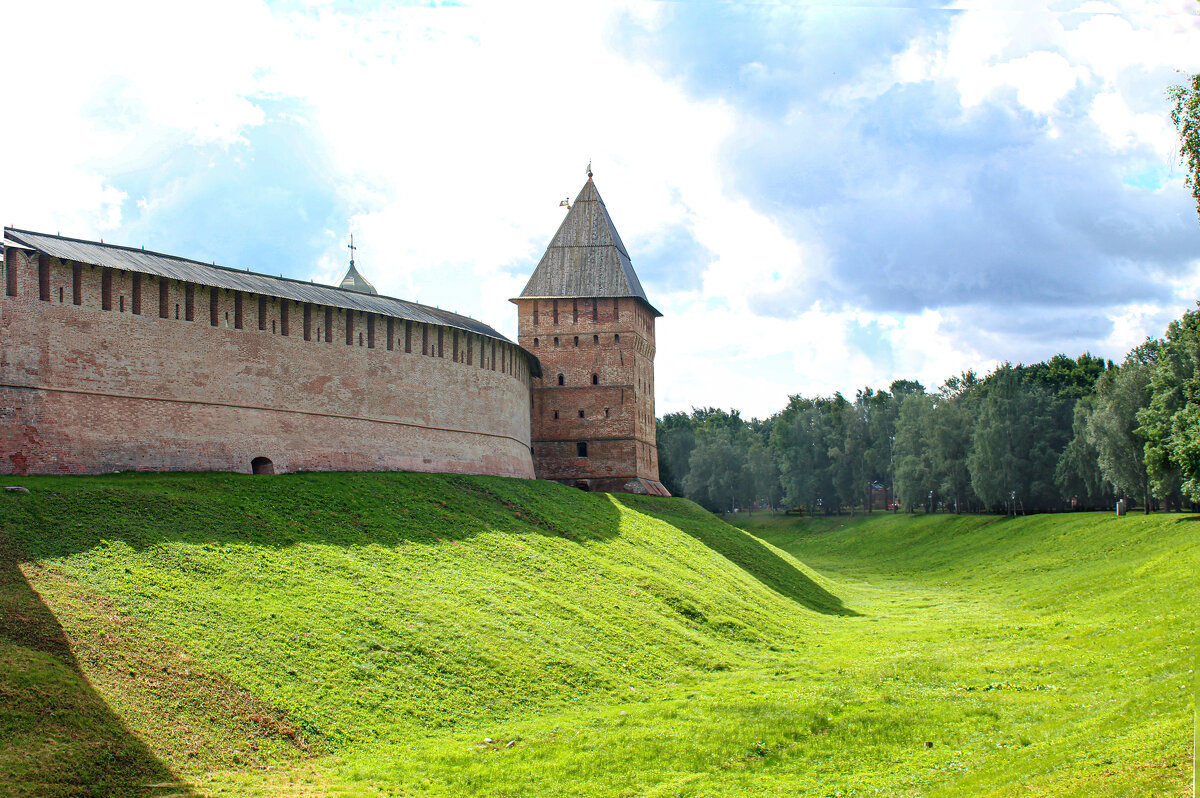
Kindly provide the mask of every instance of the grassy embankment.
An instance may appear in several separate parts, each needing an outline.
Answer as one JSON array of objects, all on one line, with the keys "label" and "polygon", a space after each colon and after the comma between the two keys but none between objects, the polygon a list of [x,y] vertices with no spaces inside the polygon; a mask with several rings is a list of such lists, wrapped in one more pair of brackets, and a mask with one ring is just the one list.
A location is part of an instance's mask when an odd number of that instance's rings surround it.
[{"label": "grassy embankment", "polygon": [[146,794],[577,795],[1183,795],[1190,781],[1197,521],[1182,517],[1037,516],[1023,519],[879,516],[840,521],[754,520],[750,536],[679,500],[592,495],[544,483],[450,476],[325,474],[256,479],[225,474],[22,479],[33,493],[0,495],[0,772],[15,795]]}]

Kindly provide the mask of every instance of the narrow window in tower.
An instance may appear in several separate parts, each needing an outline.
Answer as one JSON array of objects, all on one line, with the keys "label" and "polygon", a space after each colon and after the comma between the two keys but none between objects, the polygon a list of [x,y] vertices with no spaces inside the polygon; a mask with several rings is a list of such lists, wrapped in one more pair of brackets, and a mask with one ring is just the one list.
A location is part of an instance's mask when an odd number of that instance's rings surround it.
[{"label": "narrow window in tower", "polygon": [[412,352],[412,323],[406,320],[404,324],[405,332],[405,343],[404,350],[407,354]]},{"label": "narrow window in tower", "polygon": [[119,312],[125,312],[125,298],[123,294],[119,296]]},{"label": "narrow window in tower", "polygon": [[267,318],[267,301],[266,296],[260,295],[258,298],[258,329],[261,331],[265,331]]},{"label": "narrow window in tower", "polygon": [[578,324],[578,300],[573,298],[572,303],[572,319],[573,323]]},{"label": "narrow window in tower", "polygon": [[[472,364],[473,358],[473,346],[474,336],[468,333],[466,336],[466,352],[465,361],[468,365]],[[536,338],[535,340],[535,346],[536,344]]]},{"label": "narrow window in tower", "polygon": [[578,347],[579,343],[579,338],[578,336],[574,336],[573,343],[575,347]]},{"label": "narrow window in tower", "polygon": [[234,329],[243,329],[243,293],[239,291],[234,294]]},{"label": "narrow window in tower", "polygon": [[392,351],[394,347],[394,320],[392,317],[388,317],[386,323],[387,347],[388,351]]},{"label": "narrow window in tower", "polygon": [[132,275],[131,300],[131,312],[135,315],[141,315],[142,311],[142,274],[136,273]]},{"label": "narrow window in tower", "polygon": [[552,300],[552,317],[553,325],[557,326],[559,322],[558,309],[558,300]]},{"label": "narrow window in tower", "polygon": [[535,337],[533,340],[533,347],[538,347],[539,343],[539,339]]},{"label": "narrow window in tower", "polygon": [[[159,318],[169,318],[169,310],[168,279],[159,277],[158,279],[159,297]],[[78,304],[77,300],[74,304]]]},{"label": "narrow window in tower", "polygon": [[593,386],[594,385],[598,385],[598,374],[592,374],[591,378]]},{"label": "narrow window in tower", "polygon": [[193,321],[195,313],[195,285],[188,282],[185,286],[185,321]]},{"label": "narrow window in tower", "polygon": [[592,322],[594,323],[598,322],[598,302],[594,297],[592,300]]},{"label": "narrow window in tower", "polygon": [[271,325],[271,329],[272,335],[276,334],[276,320],[272,318]]},{"label": "narrow window in tower", "polygon": [[311,303],[304,303],[302,325],[303,340],[308,341],[312,341],[312,307]]},{"label": "narrow window in tower", "polygon": [[358,345],[359,347],[363,346],[363,333],[359,331],[358,336]]},{"label": "narrow window in tower", "polygon": [[598,333],[597,335],[593,335],[593,344],[598,346],[599,344],[599,338]]},{"label": "narrow window in tower", "polygon": [[354,343],[354,310],[345,310],[345,344],[351,347]]},{"label": "narrow window in tower", "polygon": [[219,326],[219,309],[218,305],[219,289],[215,287],[210,287],[210,326]]},{"label": "narrow window in tower", "polygon": [[175,303],[174,310],[174,320],[180,320],[180,307],[179,303]]},{"label": "narrow window in tower", "polygon": [[559,338],[556,336],[553,341],[555,347],[559,347]]},{"label": "narrow window in tower", "polygon": [[422,327],[422,355],[429,355],[429,345],[428,326],[423,324]]},{"label": "narrow window in tower", "polygon": [[439,326],[437,333],[437,358],[444,358],[444,328]]},{"label": "narrow window in tower", "polygon": [[605,416],[606,418],[610,417],[610,409],[606,407],[604,411]]},{"label": "narrow window in tower", "polygon": [[496,369],[496,343],[493,339],[490,350],[490,370],[495,371]]},{"label": "narrow window in tower", "polygon": [[368,314],[367,319],[367,348],[375,348],[375,318],[374,314]]},{"label": "narrow window in tower", "polygon": [[580,409],[579,411],[578,409],[578,414],[579,418],[584,418],[585,416],[584,410]]},{"label": "narrow window in tower", "polygon": [[[72,279],[73,305],[82,305],[82,265],[75,262],[72,266]],[[162,281],[165,296],[166,280]],[[165,317],[166,313],[161,314]]]},{"label": "narrow window in tower", "polygon": [[619,300],[615,298],[613,300],[613,315],[614,321],[619,321]]},{"label": "narrow window in tower", "polygon": [[112,311],[112,269],[108,267],[103,267],[101,280],[102,310]]},{"label": "narrow window in tower", "polygon": [[64,302],[64,289],[61,285],[59,291],[59,300],[60,304]]},{"label": "narrow window in tower", "polygon": [[577,442],[577,457],[583,458],[588,456],[587,447],[587,442]]},{"label": "narrow window in tower", "polygon": [[619,334],[614,334],[614,344],[618,344],[619,346],[620,340]]},{"label": "narrow window in tower", "polygon": [[556,409],[553,413],[553,417],[556,421],[559,417],[559,413]]},{"label": "narrow window in tower", "polygon": [[324,317],[324,339],[326,343],[330,343],[332,340],[333,316],[332,308],[326,306]]},{"label": "narrow window in tower", "polygon": [[14,253],[12,259],[6,259],[6,294],[9,296],[18,296],[18,291],[17,275],[15,267],[15,263],[17,255]]},{"label": "narrow window in tower", "polygon": [[39,300],[49,302],[51,298],[50,285],[50,272],[48,258],[45,254],[39,252],[38,257],[39,298]]},{"label": "narrow window in tower", "polygon": [[290,336],[290,302],[286,299],[280,299],[280,331],[283,336]]},{"label": "narrow window in tower", "polygon": [[560,373],[557,377],[557,381],[559,386],[563,386],[565,384],[564,379],[564,375]]},{"label": "narrow window in tower", "polygon": [[227,330],[229,327],[229,315],[228,311],[224,311],[224,326]]},{"label": "narrow window in tower", "polygon": [[452,360],[457,363],[459,359],[459,348],[458,331],[456,330],[451,331],[452,337]]}]

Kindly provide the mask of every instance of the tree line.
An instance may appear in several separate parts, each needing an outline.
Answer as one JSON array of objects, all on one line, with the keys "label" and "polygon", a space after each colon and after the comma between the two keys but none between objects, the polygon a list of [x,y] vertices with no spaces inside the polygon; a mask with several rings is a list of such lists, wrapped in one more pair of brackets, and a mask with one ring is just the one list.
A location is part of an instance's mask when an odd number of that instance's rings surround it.
[{"label": "tree line", "polygon": [[982,378],[968,370],[931,391],[916,381],[896,380],[885,391],[865,387],[850,398],[837,393],[830,397],[791,396],[786,408],[766,419],[743,420],[738,412],[707,408],[665,415],[657,424],[660,477],[668,489],[715,511],[760,507],[798,508],[811,513],[853,512],[885,506],[908,510],[1010,513],[1109,508],[1118,497],[1145,508],[1179,509],[1200,502],[1200,303],[1172,323],[1161,339],[1147,339],[1118,364],[1085,353],[1075,359],[1062,354],[1033,365],[1003,364]]}]

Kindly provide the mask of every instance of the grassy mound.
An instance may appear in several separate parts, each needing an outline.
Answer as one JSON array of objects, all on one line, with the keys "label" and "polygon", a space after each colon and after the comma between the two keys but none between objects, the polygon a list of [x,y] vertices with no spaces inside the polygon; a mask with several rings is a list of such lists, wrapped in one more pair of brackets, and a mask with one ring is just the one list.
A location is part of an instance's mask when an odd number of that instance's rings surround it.
[{"label": "grassy mound", "polygon": [[589,494],[546,483],[494,478],[404,474],[301,474],[270,478],[204,474],[22,479],[32,493],[0,495],[0,690],[18,710],[1,712],[0,767],[30,794],[77,794],[89,784],[96,794],[630,795],[975,794],[1178,794],[1186,771],[1192,700],[1188,680],[1196,525],[1171,516],[1110,522],[1095,515],[1022,519],[876,516],[851,522],[758,521],[749,535],[680,500]]}]

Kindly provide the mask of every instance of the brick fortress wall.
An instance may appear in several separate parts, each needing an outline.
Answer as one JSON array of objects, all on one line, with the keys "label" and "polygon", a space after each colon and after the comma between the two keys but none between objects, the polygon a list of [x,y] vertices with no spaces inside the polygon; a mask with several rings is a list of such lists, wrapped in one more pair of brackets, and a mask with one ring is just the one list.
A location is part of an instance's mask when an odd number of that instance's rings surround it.
[{"label": "brick fortress wall", "polygon": [[530,448],[530,371],[525,355],[513,345],[454,328],[168,280],[151,275],[70,262],[11,247],[5,250],[4,290],[0,295],[0,473],[94,473],[118,470],[250,470],[253,458],[269,457],[275,470],[413,470],[534,477]]},{"label": "brick fortress wall", "polygon": [[[532,417],[535,472],[539,478],[567,481],[586,480],[597,490],[659,491],[654,406],[653,399],[654,317],[646,304],[635,298],[530,299],[515,299],[518,309],[518,342],[539,358],[544,376],[534,380]],[[625,485],[640,478],[651,486]]]}]

